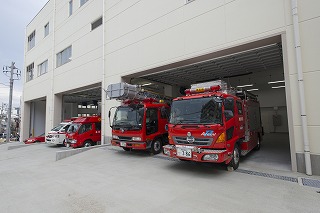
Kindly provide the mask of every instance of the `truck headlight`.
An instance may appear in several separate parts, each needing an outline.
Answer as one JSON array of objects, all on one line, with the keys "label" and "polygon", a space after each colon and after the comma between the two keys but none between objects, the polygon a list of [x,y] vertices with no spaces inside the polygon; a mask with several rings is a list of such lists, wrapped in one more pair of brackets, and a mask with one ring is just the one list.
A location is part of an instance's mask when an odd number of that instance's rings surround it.
[{"label": "truck headlight", "polygon": [[141,141],[141,137],[132,137],[132,140],[135,141]]},{"label": "truck headlight", "polygon": [[118,139],[120,138],[116,135],[112,135],[112,138],[114,139]]},{"label": "truck headlight", "polygon": [[219,157],[218,156],[217,154],[206,154],[205,156],[204,154],[203,160],[206,160],[217,161]]},{"label": "truck headlight", "polygon": [[69,143],[74,143],[72,144],[77,143],[77,140],[74,139],[69,141],[71,142]]}]

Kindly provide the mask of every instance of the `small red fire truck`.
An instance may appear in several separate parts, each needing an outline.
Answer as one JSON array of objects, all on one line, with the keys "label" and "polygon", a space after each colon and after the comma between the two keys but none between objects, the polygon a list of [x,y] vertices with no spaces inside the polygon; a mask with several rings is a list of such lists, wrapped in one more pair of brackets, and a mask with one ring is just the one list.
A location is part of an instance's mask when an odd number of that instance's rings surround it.
[{"label": "small red fire truck", "polygon": [[67,131],[66,138],[66,146],[75,148],[80,147],[86,147],[94,145],[101,141],[101,117],[99,116],[90,116],[88,117],[80,117],[74,120],[72,124],[70,126]]},{"label": "small red fire truck", "polygon": [[245,91],[237,91],[228,88],[225,82],[221,80],[210,82],[192,85],[191,88],[186,90],[186,96],[177,98],[173,100],[172,104],[169,125],[168,123],[169,144],[163,147],[165,155],[182,160],[186,160],[200,162],[224,163],[228,166],[228,170],[234,170],[238,168],[240,159],[240,155],[244,156],[253,149],[259,149],[261,144],[263,133],[261,122],[260,109],[259,103],[256,96]]},{"label": "small red fire truck", "polygon": [[121,106],[113,107],[109,109],[109,121],[111,125],[111,121],[110,118],[112,109],[115,109],[112,125],[109,126],[112,128],[112,138],[111,142],[113,146],[120,146],[126,151],[130,151],[131,149],[144,150],[148,150],[155,155],[162,151],[162,146],[168,142],[167,133],[165,126],[168,122],[169,112],[170,106],[163,101],[159,101],[154,97],[152,93],[143,91],[140,85],[132,85],[125,83],[117,83],[115,84],[110,84],[107,90],[107,94],[110,99],[121,100]]}]

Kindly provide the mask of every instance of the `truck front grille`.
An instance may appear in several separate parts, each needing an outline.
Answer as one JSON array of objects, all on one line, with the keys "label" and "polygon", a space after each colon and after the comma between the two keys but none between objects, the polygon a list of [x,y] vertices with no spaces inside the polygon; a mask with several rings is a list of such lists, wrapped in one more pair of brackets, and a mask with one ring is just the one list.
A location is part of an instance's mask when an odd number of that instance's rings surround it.
[{"label": "truck front grille", "polygon": [[191,142],[191,143],[187,141],[187,137],[173,137],[174,142],[177,144],[191,144],[201,146],[208,146],[212,144],[213,139],[211,138],[194,138],[194,142]]},{"label": "truck front grille", "polygon": [[131,137],[117,136],[119,137],[119,141],[132,141],[132,137]]}]

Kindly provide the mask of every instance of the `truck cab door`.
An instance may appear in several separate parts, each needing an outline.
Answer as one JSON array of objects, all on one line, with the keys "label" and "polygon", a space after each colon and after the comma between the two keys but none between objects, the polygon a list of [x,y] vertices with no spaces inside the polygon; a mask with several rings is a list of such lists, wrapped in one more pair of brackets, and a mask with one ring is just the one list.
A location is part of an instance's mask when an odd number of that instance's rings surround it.
[{"label": "truck cab door", "polygon": [[225,119],[226,131],[227,142],[233,138],[236,126],[235,123],[235,103],[234,98],[230,97],[224,99],[224,115]]},{"label": "truck cab door", "polygon": [[158,132],[158,125],[159,121],[158,120],[158,108],[148,108],[146,112],[146,135],[151,135]]},{"label": "truck cab door", "polygon": [[93,126],[92,128],[93,123],[86,123],[81,125],[78,131],[78,141],[77,143],[81,146],[83,146],[85,140],[90,139],[92,138],[93,134],[92,135],[93,131],[92,133]]}]

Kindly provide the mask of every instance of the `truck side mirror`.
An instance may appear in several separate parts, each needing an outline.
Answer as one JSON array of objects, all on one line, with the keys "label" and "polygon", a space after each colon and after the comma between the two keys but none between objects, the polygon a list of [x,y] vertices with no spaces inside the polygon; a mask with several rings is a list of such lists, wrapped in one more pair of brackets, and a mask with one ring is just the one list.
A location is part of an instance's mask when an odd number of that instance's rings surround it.
[{"label": "truck side mirror", "polygon": [[61,133],[65,133],[67,131],[65,129],[61,129],[60,132]]}]

